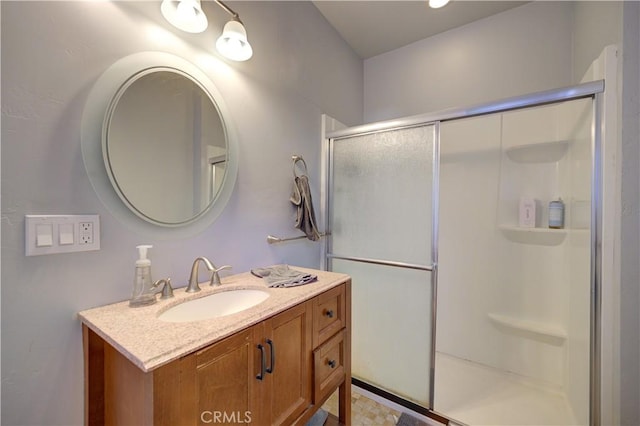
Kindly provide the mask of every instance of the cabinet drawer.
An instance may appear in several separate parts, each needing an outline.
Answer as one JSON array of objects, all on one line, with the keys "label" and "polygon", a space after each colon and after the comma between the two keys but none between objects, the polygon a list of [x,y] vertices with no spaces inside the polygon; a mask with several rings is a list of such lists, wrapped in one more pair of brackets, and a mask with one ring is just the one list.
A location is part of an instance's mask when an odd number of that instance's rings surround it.
[{"label": "cabinet drawer", "polygon": [[342,330],[314,351],[314,403],[321,403],[345,378],[345,371],[344,367],[345,355],[345,339],[346,331]]},{"label": "cabinet drawer", "polygon": [[313,346],[317,347],[340,330],[345,327],[345,285],[343,284],[332,289],[318,296],[314,300],[313,325]]}]

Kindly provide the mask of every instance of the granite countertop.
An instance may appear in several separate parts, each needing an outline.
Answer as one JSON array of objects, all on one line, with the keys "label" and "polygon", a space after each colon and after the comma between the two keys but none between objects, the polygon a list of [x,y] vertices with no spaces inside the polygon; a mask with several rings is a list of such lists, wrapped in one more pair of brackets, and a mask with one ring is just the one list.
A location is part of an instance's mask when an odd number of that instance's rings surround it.
[{"label": "granite countertop", "polygon": [[[211,287],[206,282],[200,284],[202,291],[195,293],[185,293],[184,288],[174,290],[175,297],[167,300],[160,300],[151,306],[130,308],[129,300],[78,312],[79,320],[120,352],[143,371],[148,372],[196,350],[200,349],[315,296],[348,280],[349,276],[344,274],[297,267],[291,268],[317,275],[318,281],[297,287],[283,288],[269,288],[262,279],[254,276],[248,272],[222,278],[221,286]],[[157,317],[169,308],[188,300],[200,298],[214,293],[237,289],[260,289],[271,294],[264,302],[238,313],[205,320],[179,323],[161,321]]]}]

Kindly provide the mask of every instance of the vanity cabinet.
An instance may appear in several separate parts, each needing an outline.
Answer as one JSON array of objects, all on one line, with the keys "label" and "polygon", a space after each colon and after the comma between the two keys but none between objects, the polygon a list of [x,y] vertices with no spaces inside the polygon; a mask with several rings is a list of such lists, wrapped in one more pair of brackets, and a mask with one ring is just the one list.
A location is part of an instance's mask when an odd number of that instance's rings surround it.
[{"label": "vanity cabinet", "polygon": [[348,281],[223,339],[148,372],[143,371],[85,325],[84,329],[86,388],[86,424],[141,425],[200,425],[207,424],[304,425],[336,389],[340,389],[340,423],[350,425],[350,382],[349,311],[350,283]]},{"label": "vanity cabinet", "polygon": [[179,362],[183,364],[180,391],[181,395],[192,395],[185,407],[189,424],[196,424],[220,418],[232,423],[277,424],[292,424],[311,404],[311,385],[310,368],[312,311],[307,301],[248,329],[183,358]]}]

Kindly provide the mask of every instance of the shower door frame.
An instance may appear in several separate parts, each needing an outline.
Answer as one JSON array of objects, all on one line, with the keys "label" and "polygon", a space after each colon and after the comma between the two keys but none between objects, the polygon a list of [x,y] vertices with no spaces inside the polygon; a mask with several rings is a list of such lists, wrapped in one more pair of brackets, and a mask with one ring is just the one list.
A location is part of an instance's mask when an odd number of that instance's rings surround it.
[{"label": "shower door frame", "polygon": [[[431,348],[429,372],[429,406],[425,409],[430,413],[446,417],[446,413],[434,412],[436,332],[438,276],[438,229],[439,195],[440,133],[440,123],[450,121],[587,98],[592,98],[591,146],[592,160],[591,170],[590,287],[590,354],[589,425],[596,426],[600,424],[601,412],[601,343],[602,267],[602,196],[603,186],[602,163],[602,132],[604,80],[597,80],[587,83],[515,97],[468,107],[456,108],[394,120],[390,120],[367,124],[327,133],[326,138],[327,147],[326,212],[324,223],[328,241],[324,245],[324,262],[328,270],[332,259],[337,259],[428,271],[431,273]],[[431,266],[346,256],[332,253],[331,223],[332,219],[331,210],[333,203],[333,143],[337,140],[376,133],[428,125],[433,125],[435,134],[434,145],[433,168]],[[409,402],[409,408],[415,404]]]}]

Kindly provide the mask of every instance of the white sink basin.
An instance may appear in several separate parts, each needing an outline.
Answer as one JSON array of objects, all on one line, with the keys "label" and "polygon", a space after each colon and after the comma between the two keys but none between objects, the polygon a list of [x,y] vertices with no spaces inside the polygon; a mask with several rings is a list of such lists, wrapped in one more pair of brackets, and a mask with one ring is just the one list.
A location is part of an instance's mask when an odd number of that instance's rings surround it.
[{"label": "white sink basin", "polygon": [[252,307],[264,301],[269,297],[269,293],[261,290],[249,289],[241,289],[220,292],[196,299],[185,302],[171,308],[159,315],[159,320],[170,322],[188,322],[209,319],[237,313]]}]

